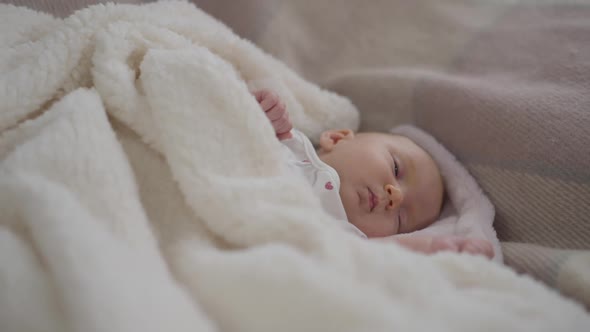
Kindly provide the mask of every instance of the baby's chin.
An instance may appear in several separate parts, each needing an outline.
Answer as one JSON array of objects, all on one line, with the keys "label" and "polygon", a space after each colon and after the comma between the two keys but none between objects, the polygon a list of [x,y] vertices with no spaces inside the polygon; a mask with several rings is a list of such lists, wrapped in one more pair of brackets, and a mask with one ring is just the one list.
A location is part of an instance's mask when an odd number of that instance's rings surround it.
[{"label": "baby's chin", "polygon": [[354,218],[349,218],[348,221],[369,238],[374,237],[378,237],[378,235],[374,234],[374,230],[367,226],[370,224],[365,221],[364,223],[362,219],[352,217]]},{"label": "baby's chin", "polygon": [[386,231],[374,228],[376,227],[374,226],[383,225],[383,220],[377,220],[378,216],[370,213],[366,210],[366,207],[362,206],[362,201],[358,193],[353,189],[346,192],[341,190],[340,195],[347,217],[348,222],[353,225],[368,237],[383,237],[393,235]]},{"label": "baby's chin", "polygon": [[364,228],[365,228],[362,222],[361,221],[362,219],[358,216],[349,212],[349,211],[345,206],[346,215],[347,213],[347,218],[348,222],[355,226],[358,229],[366,235],[367,234]]},{"label": "baby's chin", "polygon": [[390,223],[384,220],[379,219],[378,216],[365,214],[366,215],[358,215],[347,219],[352,224],[369,238],[378,238],[391,236],[397,234],[397,230],[393,226],[389,228]]}]

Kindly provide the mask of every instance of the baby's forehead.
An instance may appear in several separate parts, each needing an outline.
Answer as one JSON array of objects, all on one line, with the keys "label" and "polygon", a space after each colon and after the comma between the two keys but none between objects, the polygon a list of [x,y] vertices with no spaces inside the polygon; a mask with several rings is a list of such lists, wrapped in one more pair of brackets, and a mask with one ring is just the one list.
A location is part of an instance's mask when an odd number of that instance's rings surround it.
[{"label": "baby's forehead", "polygon": [[360,137],[366,137],[369,144],[383,144],[389,147],[393,147],[396,151],[413,156],[415,162],[426,163],[431,165],[435,169],[437,173],[440,172],[437,164],[429,153],[419,145],[409,138],[405,136],[387,133],[375,132],[367,132],[365,133],[359,133]]}]

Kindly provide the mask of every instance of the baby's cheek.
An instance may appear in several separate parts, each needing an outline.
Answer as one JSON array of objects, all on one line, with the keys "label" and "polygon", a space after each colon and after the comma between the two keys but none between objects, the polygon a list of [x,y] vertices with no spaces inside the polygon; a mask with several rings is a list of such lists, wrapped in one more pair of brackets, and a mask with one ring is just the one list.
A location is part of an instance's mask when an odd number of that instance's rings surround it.
[{"label": "baby's cheek", "polygon": [[395,235],[397,234],[397,230],[395,224],[382,216],[366,214],[360,217],[359,218],[363,221],[359,222],[364,226],[362,227],[356,226],[364,233],[370,238],[379,237],[385,237]]},{"label": "baby's cheek", "polygon": [[352,219],[356,219],[357,215],[358,215],[358,211],[355,211],[354,205],[355,201],[355,199],[354,195],[352,195],[350,190],[346,190],[348,189],[344,186],[341,186],[339,192],[340,197],[349,221]]}]

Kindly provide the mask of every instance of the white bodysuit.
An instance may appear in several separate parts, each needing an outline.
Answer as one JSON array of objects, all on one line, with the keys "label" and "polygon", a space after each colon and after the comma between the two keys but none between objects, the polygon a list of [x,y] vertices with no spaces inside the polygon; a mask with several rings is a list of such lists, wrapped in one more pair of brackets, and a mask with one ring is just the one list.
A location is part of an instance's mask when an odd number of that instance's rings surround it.
[{"label": "white bodysuit", "polygon": [[340,222],[343,228],[360,236],[366,238],[365,234],[352,224],[348,222],[346,214],[339,194],[340,184],[340,180],[336,171],[331,167],[322,161],[317,154],[310,140],[302,133],[294,129],[291,131],[293,138],[280,141],[285,148],[284,152],[290,167],[294,172],[303,176],[311,185],[315,194],[319,199],[324,210]]}]

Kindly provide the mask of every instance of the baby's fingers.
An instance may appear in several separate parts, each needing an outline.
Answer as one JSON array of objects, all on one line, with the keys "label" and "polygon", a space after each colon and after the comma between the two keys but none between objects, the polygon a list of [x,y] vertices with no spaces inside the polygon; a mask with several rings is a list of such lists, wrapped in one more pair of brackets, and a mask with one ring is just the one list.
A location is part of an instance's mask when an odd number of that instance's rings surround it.
[{"label": "baby's fingers", "polygon": [[272,122],[272,124],[277,134],[281,134],[289,132],[292,128],[292,124],[287,113],[284,113],[284,114],[281,118],[277,120]]},{"label": "baby's fingers", "polygon": [[494,256],[493,247],[489,241],[480,239],[467,239],[463,245],[462,250],[463,252],[475,255],[483,255],[489,258],[493,258]]},{"label": "baby's fingers", "polygon": [[281,104],[279,96],[275,93],[271,91],[267,90],[262,90],[261,93],[260,97],[255,95],[263,111],[267,112],[277,105]]},{"label": "baby's fingers", "polygon": [[273,127],[277,136],[279,140],[291,138],[292,137],[290,131],[293,129],[292,124],[289,118],[288,113],[284,113],[281,117],[281,118],[277,120],[272,122]]},{"label": "baby's fingers", "polygon": [[281,119],[286,113],[286,108],[284,103],[283,102],[279,102],[274,105],[268,110],[266,111],[266,115],[269,120],[273,122]]},{"label": "baby's fingers", "polygon": [[453,236],[438,236],[431,239],[430,248],[430,252],[434,253],[436,252],[443,251],[460,252],[460,239]]},{"label": "baby's fingers", "polygon": [[279,99],[278,95],[270,90],[265,89],[261,90],[255,91],[253,93],[261,108],[265,113],[267,117],[271,122],[272,124],[278,139],[280,140],[292,138],[291,129],[293,128],[287,112],[285,103]]},{"label": "baby's fingers", "polygon": [[251,94],[254,95],[254,96],[258,103],[260,103],[264,98],[264,97],[268,92],[268,90],[258,90],[256,91],[251,91]]}]

